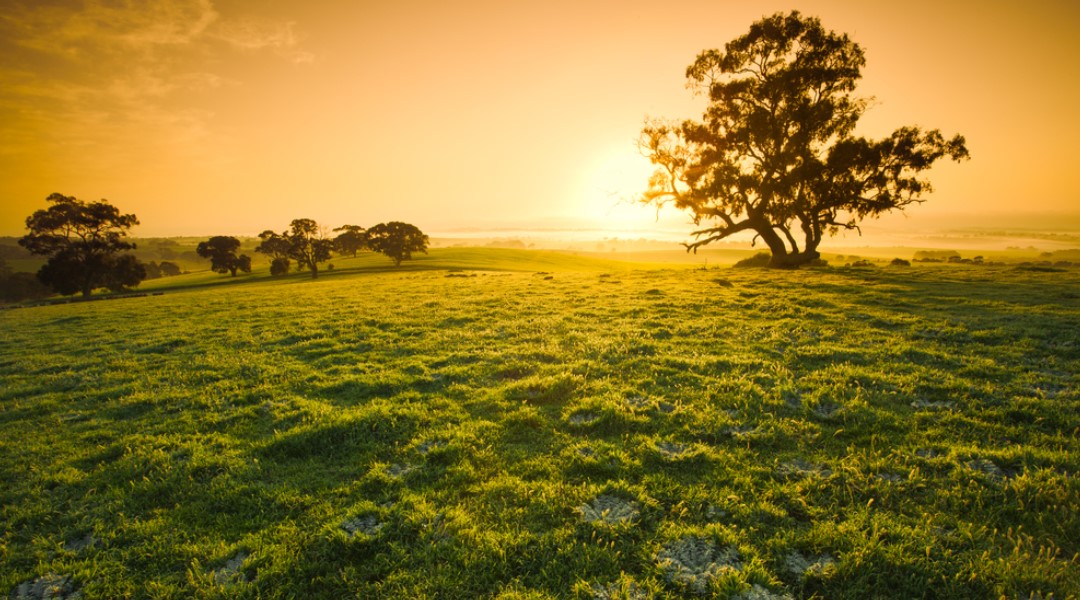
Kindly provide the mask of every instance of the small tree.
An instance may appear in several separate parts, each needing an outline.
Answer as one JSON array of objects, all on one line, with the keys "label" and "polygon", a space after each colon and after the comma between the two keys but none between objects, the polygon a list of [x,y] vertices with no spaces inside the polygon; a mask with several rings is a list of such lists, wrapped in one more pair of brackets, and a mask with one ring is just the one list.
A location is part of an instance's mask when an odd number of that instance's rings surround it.
[{"label": "small tree", "polygon": [[336,251],[342,254],[350,254],[355,258],[358,252],[367,248],[367,240],[364,227],[352,225],[343,225],[342,227],[336,228],[332,231],[342,232],[334,238],[334,246]]},{"label": "small tree", "polygon": [[169,277],[181,275],[181,269],[177,264],[167,261],[163,261],[158,265],[162,277]]},{"label": "small tree", "polygon": [[279,275],[287,272],[291,261],[295,261],[300,269],[307,269],[311,271],[313,279],[318,277],[318,264],[330,259],[334,241],[326,238],[321,227],[312,219],[296,219],[291,222],[290,229],[280,234],[268,230],[258,235],[262,241],[255,250],[271,257],[271,275]]},{"label": "small tree", "polygon": [[818,19],[794,13],[770,16],[752,24],[748,33],[728,43],[723,50],[704,50],[686,71],[689,87],[707,96],[709,102],[701,122],[687,121],[680,124],[654,120],[646,125],[639,142],[640,151],[658,167],[642,200],[660,207],[669,203],[690,213],[695,224],[710,223],[693,233],[697,241],[686,244],[688,251],[744,231],[754,232],[771,250],[770,267],[793,267],[815,260],[823,237],[845,229],[858,229],[858,221],[919,202],[932,187],[917,175],[945,156],[958,161],[969,156],[962,136],[947,139],[937,130],[923,131],[915,127],[903,127],[881,141],[853,136],[855,126],[868,104],[853,93],[865,61],[862,49],[849,38],[824,29]]},{"label": "small tree", "polygon": [[39,280],[65,296],[81,292],[84,297],[89,297],[93,289],[120,281],[130,286],[132,280],[139,272],[128,259],[117,259],[119,253],[136,248],[135,244],[125,240],[128,230],[139,223],[134,214],[121,214],[117,208],[106,201],[87,203],[55,192],[46,199],[52,204],[48,209],[35,211],[25,222],[30,233],[20,239],[19,244],[34,254],[48,257],[47,262],[38,273]]},{"label": "small tree", "polygon": [[161,278],[162,274],[160,267],[155,261],[151,261],[143,264],[146,274],[145,279],[149,280]]},{"label": "small tree", "polygon": [[251,273],[251,259],[246,255],[236,255],[241,243],[237,238],[230,236],[215,236],[204,242],[199,242],[195,252],[201,257],[210,259],[212,270],[218,273],[230,273],[235,277],[238,270],[247,273]]},{"label": "small tree", "polygon": [[313,279],[318,277],[318,263],[327,261],[331,256],[334,244],[332,240],[326,238],[322,229],[313,219],[296,219],[291,222],[290,230],[286,232],[286,237],[290,243],[290,256],[297,261],[299,267],[310,270]]},{"label": "small tree", "polygon": [[272,276],[279,276],[287,273],[291,265],[289,257],[290,247],[288,239],[283,235],[267,229],[258,235],[261,241],[254,251],[267,255],[271,260],[271,266],[270,271]]},{"label": "small tree", "polygon": [[368,246],[371,250],[382,253],[392,259],[398,267],[403,260],[411,260],[413,251],[427,253],[429,238],[413,225],[400,222],[390,222],[377,224],[367,231]]}]

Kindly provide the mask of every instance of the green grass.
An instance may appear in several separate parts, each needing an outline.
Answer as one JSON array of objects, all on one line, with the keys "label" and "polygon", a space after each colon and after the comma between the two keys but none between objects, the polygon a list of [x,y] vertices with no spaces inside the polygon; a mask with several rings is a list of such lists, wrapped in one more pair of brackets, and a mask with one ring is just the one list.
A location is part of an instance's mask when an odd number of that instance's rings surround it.
[{"label": "green grass", "polygon": [[[84,598],[729,598],[753,590],[804,598],[1071,598],[1080,593],[1080,335],[1080,271],[1035,272],[1008,267],[837,268],[785,272],[649,268],[553,253],[445,249],[396,272],[370,257],[341,261],[320,279],[190,275],[154,283],[164,295],[8,310],[0,319],[0,594],[49,574],[68,577]],[[626,520],[586,519],[603,503],[632,508]]]}]

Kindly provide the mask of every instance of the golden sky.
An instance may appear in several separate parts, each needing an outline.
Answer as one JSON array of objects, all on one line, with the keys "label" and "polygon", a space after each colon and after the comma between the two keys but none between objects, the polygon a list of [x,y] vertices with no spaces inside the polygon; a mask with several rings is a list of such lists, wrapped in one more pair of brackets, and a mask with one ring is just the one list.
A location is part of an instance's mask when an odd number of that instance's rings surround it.
[{"label": "golden sky", "polygon": [[847,33],[865,48],[868,61],[859,93],[877,98],[858,131],[878,138],[905,124],[966,135],[973,160],[932,169],[935,193],[909,213],[1018,216],[1039,213],[1080,213],[1080,4],[1073,0],[916,0],[889,4],[859,0],[809,0],[799,3],[669,0],[436,1],[432,0],[0,0],[0,235],[22,235],[24,219],[54,191],[92,201],[103,198],[140,218],[136,236],[242,234],[285,228],[293,218],[312,218],[331,227],[403,219],[431,232],[460,227],[551,227],[611,225],[646,229],[655,222],[652,209],[619,203],[642,189],[649,169],[633,145],[645,117],[699,117],[704,104],[685,89],[684,70],[702,49],[721,47],[763,15],[795,9],[821,18],[827,28]]}]

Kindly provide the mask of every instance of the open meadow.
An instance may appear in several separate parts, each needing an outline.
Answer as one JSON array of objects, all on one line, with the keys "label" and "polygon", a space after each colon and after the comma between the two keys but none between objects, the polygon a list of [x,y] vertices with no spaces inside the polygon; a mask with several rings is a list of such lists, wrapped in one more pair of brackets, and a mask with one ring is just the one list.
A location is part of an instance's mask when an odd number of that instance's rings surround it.
[{"label": "open meadow", "polygon": [[396,270],[377,257],[346,260],[319,278],[193,274],[147,282],[144,297],[0,310],[0,592],[15,597],[52,585],[60,597],[103,598],[999,598],[1076,598],[1080,588],[1080,268],[951,265],[811,269],[784,271],[635,264],[528,251],[446,249]]}]

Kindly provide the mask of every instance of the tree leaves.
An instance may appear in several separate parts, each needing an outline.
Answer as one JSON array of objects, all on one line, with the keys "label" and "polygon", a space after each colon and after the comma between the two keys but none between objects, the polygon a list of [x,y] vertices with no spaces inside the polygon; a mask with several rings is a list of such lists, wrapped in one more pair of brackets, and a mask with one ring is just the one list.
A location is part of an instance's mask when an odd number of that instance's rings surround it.
[{"label": "tree leaves", "polygon": [[30,233],[19,239],[19,244],[34,254],[46,256],[50,258],[38,273],[38,278],[64,296],[82,291],[83,296],[89,296],[92,290],[103,285],[120,288],[136,285],[145,275],[145,271],[133,258],[115,257],[121,252],[135,248],[135,244],[126,240],[127,231],[139,223],[134,214],[121,214],[118,208],[104,200],[89,203],[54,192],[46,200],[52,204],[48,209],[36,211],[25,220]]}]

